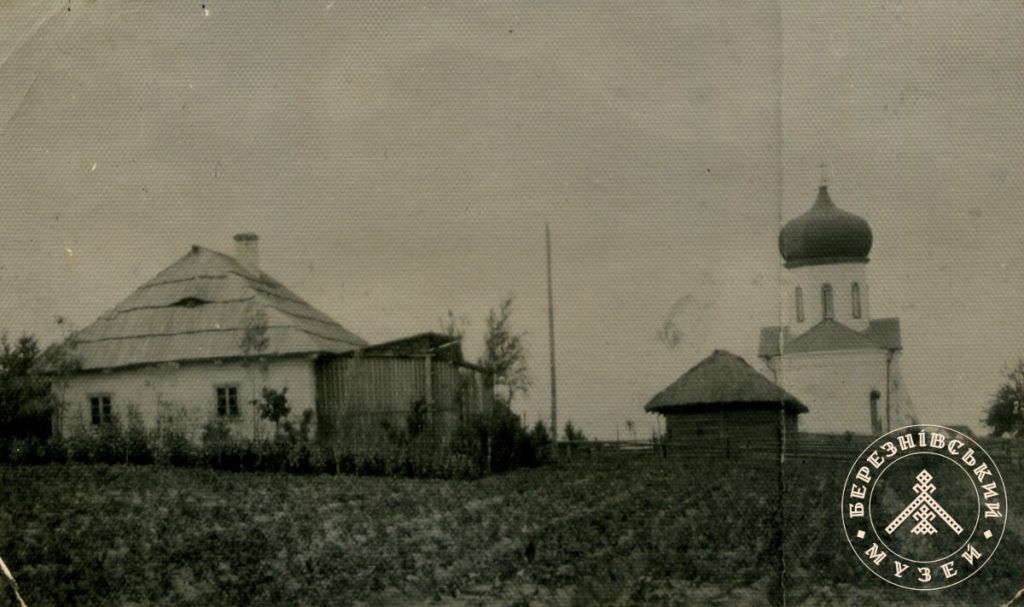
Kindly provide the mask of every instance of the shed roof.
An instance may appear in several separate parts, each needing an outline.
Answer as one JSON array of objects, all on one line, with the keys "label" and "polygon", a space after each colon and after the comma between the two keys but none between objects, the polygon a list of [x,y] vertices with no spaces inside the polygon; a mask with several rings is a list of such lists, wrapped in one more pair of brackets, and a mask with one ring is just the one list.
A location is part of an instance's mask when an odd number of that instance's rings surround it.
[{"label": "shed roof", "polygon": [[358,351],[362,354],[373,355],[410,355],[414,356],[435,355],[459,363],[465,362],[461,346],[461,337],[457,337],[433,332],[424,332],[418,334],[375,344],[364,348]]},{"label": "shed roof", "polygon": [[726,405],[783,404],[788,412],[795,413],[807,412],[808,408],[796,398],[751,367],[743,358],[723,350],[715,350],[712,354],[693,367],[665,389],[660,392],[645,405],[645,411],[663,411],[675,409],[697,409],[714,405]]},{"label": "shed roof", "polygon": [[[871,320],[867,329],[863,331],[856,331],[842,324],[830,319],[823,320],[804,333],[794,338],[790,336],[788,330],[784,331],[784,352],[790,353],[855,349],[880,349],[895,350],[902,349],[900,323],[897,317]],[[779,355],[779,327],[762,327],[760,336],[759,357],[766,358]]]},{"label": "shed roof", "polygon": [[462,338],[434,332],[424,332],[418,334],[375,344],[337,354],[341,357],[412,358],[432,357],[436,360],[445,361],[459,367],[469,368],[485,374],[490,374],[490,371],[478,364],[467,362],[462,351]]},{"label": "shed roof", "polygon": [[349,331],[265,273],[249,271],[232,257],[200,246],[193,246],[189,252],[132,293],[112,310],[103,314],[93,323],[74,335],[75,352],[82,362],[82,369],[104,369],[151,363],[238,357],[242,355],[241,342],[249,319],[262,312],[266,319],[268,345],[263,355],[272,356],[326,352],[340,353],[367,345],[366,341]]}]

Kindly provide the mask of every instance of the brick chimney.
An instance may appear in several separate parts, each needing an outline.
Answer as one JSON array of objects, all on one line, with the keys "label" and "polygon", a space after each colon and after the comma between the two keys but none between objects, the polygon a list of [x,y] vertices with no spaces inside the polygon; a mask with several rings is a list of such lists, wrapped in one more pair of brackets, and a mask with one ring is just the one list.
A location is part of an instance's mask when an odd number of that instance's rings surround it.
[{"label": "brick chimney", "polygon": [[236,244],[235,258],[245,269],[256,276],[260,276],[258,245],[258,236],[253,233],[240,233],[233,236]]}]

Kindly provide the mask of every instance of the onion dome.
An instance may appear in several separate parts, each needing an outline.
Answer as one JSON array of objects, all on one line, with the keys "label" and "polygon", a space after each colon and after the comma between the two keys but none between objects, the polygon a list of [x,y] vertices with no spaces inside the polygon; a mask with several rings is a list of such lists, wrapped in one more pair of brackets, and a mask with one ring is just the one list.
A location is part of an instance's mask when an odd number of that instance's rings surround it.
[{"label": "onion dome", "polygon": [[840,209],[832,202],[826,186],[822,185],[819,189],[816,201],[810,210],[790,221],[784,226],[779,235],[779,249],[787,268],[813,265],[839,263],[867,263],[872,244],[872,233],[867,222],[858,216]]}]

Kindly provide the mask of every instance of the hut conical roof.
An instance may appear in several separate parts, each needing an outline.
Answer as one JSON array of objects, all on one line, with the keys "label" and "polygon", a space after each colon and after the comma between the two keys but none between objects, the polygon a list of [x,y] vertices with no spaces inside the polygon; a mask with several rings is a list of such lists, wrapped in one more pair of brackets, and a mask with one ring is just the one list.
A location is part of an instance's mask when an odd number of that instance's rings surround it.
[{"label": "hut conical roof", "polygon": [[723,405],[760,404],[779,404],[785,406],[788,412],[801,413],[809,411],[799,400],[758,372],[740,357],[723,350],[715,350],[712,354],[693,367],[665,389],[660,392],[645,405],[646,411],[661,411],[692,408],[696,409]]}]

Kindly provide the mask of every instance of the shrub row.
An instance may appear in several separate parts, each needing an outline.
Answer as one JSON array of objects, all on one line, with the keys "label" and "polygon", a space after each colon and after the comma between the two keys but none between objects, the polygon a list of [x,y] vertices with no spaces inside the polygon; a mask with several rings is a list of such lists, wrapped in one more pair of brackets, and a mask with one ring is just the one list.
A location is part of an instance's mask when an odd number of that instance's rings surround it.
[{"label": "shrub row", "polygon": [[125,426],[116,420],[90,432],[48,439],[0,437],[0,463],[25,464],[59,463],[159,465],[210,468],[229,471],[285,472],[300,474],[319,473],[442,478],[471,478],[525,466],[537,466],[547,462],[550,439],[543,424],[538,423],[531,432],[523,429],[517,416],[507,414],[469,419],[450,442],[440,446],[426,433],[394,432],[385,448],[369,453],[358,453],[322,445],[309,436],[310,418],[296,426],[286,421],[273,438],[260,440],[235,437],[224,423],[214,422],[206,425],[198,445],[176,430],[150,431],[134,420]]}]

